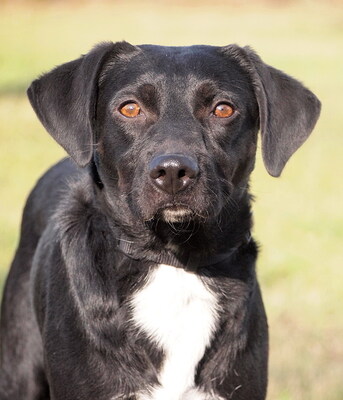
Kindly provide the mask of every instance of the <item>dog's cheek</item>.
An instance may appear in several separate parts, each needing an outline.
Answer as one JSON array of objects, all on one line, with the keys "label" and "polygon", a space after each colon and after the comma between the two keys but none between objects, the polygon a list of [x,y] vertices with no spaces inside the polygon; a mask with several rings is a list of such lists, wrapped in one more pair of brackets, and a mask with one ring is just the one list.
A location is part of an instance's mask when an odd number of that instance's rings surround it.
[{"label": "dog's cheek", "polygon": [[134,158],[131,154],[127,154],[132,152],[132,142],[124,130],[117,126],[107,123],[103,128],[96,149],[99,159],[100,175],[104,183],[107,183],[109,187],[115,187],[120,191],[125,191],[129,183],[132,172],[132,166]]},{"label": "dog's cheek", "polygon": [[137,174],[133,182],[133,189],[131,193],[132,204],[135,206],[136,211],[139,215],[142,220],[146,221],[152,219],[155,215],[159,209],[163,207],[165,203],[165,196],[154,188],[150,183],[148,179],[143,175]]},{"label": "dog's cheek", "polygon": [[135,182],[135,171],[134,158],[130,159],[131,158],[124,157],[117,162],[118,185],[118,189],[120,194],[124,194],[128,196],[133,190],[135,185],[134,180]]},{"label": "dog's cheek", "polygon": [[248,183],[249,177],[254,167],[256,154],[257,140],[257,129],[251,127],[239,126],[236,132],[229,132],[226,138],[219,141],[214,145],[213,154],[213,158],[216,163],[216,167],[218,178],[220,181],[222,189],[225,193],[225,194],[232,195],[241,188],[244,189]]},{"label": "dog's cheek", "polygon": [[198,184],[197,191],[194,195],[194,199],[197,209],[201,210],[200,214],[207,216],[207,218],[212,218],[217,216],[220,212],[224,204],[225,194],[228,191],[223,189],[214,160],[216,158],[211,156],[211,160],[207,160],[207,162],[203,162],[203,171],[201,175],[201,178]]},{"label": "dog's cheek", "polygon": [[254,168],[255,164],[257,143],[257,138],[255,133],[250,131],[244,136],[247,136],[248,140],[243,137],[237,142],[234,149],[231,154],[231,157],[233,166],[230,179],[235,188],[241,186],[245,187],[248,182],[250,175]]}]

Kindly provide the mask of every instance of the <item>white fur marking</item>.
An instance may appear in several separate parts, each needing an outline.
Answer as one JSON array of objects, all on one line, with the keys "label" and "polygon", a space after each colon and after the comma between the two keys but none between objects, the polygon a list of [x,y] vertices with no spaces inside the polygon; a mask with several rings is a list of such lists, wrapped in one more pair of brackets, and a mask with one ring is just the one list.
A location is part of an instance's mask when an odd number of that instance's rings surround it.
[{"label": "white fur marking", "polygon": [[172,266],[161,264],[153,273],[149,281],[143,289],[133,296],[131,303],[133,314],[133,320],[136,326],[143,331],[164,350],[166,357],[159,378],[161,386],[155,389],[152,394],[146,397],[147,400],[179,400],[190,389],[194,386],[194,380],[195,370],[204,353],[206,348],[210,343],[217,321],[217,299],[197,275]]},{"label": "white fur marking", "polygon": [[188,216],[192,214],[191,210],[187,208],[179,208],[175,209],[167,208],[162,211],[163,218],[167,221],[173,223],[180,222],[186,218]]}]

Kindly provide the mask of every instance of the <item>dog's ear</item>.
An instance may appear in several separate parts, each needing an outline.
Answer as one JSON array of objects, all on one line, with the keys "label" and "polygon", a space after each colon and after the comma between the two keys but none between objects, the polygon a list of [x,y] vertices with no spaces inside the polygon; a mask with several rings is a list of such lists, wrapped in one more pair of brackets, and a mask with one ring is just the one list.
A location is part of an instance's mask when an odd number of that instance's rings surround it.
[{"label": "dog's ear", "polygon": [[97,46],[87,54],[75,60],[57,67],[33,82],[27,92],[32,106],[43,125],[51,135],[67,152],[80,167],[88,164],[92,157],[94,140],[94,123],[96,115],[96,111],[99,77],[106,62],[119,53],[133,52],[136,48],[125,42],[117,43],[107,42]]},{"label": "dog's ear", "polygon": [[225,53],[231,55],[248,72],[251,77],[259,107],[260,119],[260,128],[262,139],[262,153],[265,166],[270,175],[278,178],[288,160],[297,149],[301,146],[311,133],[319,117],[321,105],[316,96],[298,81],[282,72],[265,64],[255,52],[248,47],[241,48],[235,45],[225,47]]}]

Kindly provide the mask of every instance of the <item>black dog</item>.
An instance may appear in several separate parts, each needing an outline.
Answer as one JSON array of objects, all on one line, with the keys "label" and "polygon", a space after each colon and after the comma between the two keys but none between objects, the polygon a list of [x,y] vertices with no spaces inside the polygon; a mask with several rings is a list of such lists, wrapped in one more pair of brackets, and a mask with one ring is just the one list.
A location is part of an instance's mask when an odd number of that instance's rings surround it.
[{"label": "black dog", "polygon": [[271,175],[279,176],[286,162],[312,131],[320,112],[320,104],[316,97],[296,80],[267,65],[249,48],[200,46],[186,47],[133,46],[127,43],[104,43],[79,59],[60,66],[33,82],[28,92],[33,108],[48,131],[73,159],[60,162],[43,176],[29,198],[24,213],[20,243],[8,278],[2,306],[0,400],[113,400],[117,399],[158,400],[260,400],[266,397],[268,345],[267,322],[255,273],[256,245],[250,235],[252,224],[248,180],[254,165],[258,130],[261,129],[264,164]]}]

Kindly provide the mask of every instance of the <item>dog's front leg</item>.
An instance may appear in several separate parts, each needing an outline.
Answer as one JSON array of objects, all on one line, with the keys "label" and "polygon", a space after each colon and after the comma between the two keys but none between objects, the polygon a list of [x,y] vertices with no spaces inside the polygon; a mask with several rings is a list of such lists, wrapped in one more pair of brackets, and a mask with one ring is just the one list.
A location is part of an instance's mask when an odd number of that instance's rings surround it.
[{"label": "dog's front leg", "polygon": [[87,256],[87,249],[82,249],[82,244],[69,241],[71,250],[85,254],[85,257],[78,257],[70,252],[63,253],[63,246],[52,239],[56,234],[46,232],[46,238],[42,239],[35,260],[34,272],[32,278],[34,282],[34,301],[36,317],[40,328],[45,358],[45,370],[49,386],[51,400],[87,400],[91,399],[104,400],[115,399],[119,396],[130,399],[131,394],[157,383],[156,370],[142,347],[137,345],[135,336],[130,332],[128,310],[124,303],[118,300],[115,280],[110,276],[105,284],[103,278],[93,266],[89,264],[92,256]]},{"label": "dog's front leg", "polygon": [[[221,332],[214,341],[212,347],[205,355],[202,365],[198,372],[198,383],[205,393],[212,393],[220,395],[219,399],[231,400],[262,400],[266,399],[267,375],[268,333],[266,317],[258,284],[256,282],[250,285],[249,295],[243,301],[240,296],[235,299],[231,297],[231,301],[226,304],[226,317]],[[192,400],[191,395],[182,400]],[[208,398],[212,400],[217,400],[216,396]],[[231,287],[231,294],[233,294],[233,287]],[[230,310],[235,312],[230,314]]]},{"label": "dog's front leg", "polygon": [[[43,338],[44,347],[46,352],[45,363],[49,385],[51,400],[87,400],[91,399],[104,400],[136,400],[135,393],[154,383],[156,379],[155,370],[147,356],[139,349],[134,347],[124,335],[114,347],[110,337],[108,343],[104,337],[102,343],[85,336],[85,332],[78,326],[77,315],[69,314],[66,308],[53,313],[67,314],[67,318],[63,319],[57,318],[58,322],[53,324],[47,323]],[[113,332],[114,337],[118,334]]]},{"label": "dog's front leg", "polygon": [[104,400],[136,400],[135,393],[155,382],[155,372],[148,358],[140,350],[133,347],[123,339],[123,343],[118,345],[115,349],[106,344],[102,349],[81,335],[85,333],[72,326],[66,332],[66,324],[74,324],[69,318],[58,325],[58,330],[50,325],[46,325],[48,333],[44,334],[44,345],[46,353],[45,365],[50,390],[51,400],[87,400],[91,399]]}]

